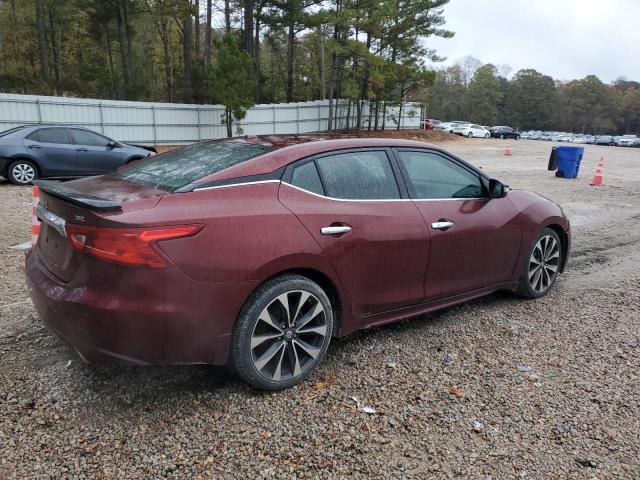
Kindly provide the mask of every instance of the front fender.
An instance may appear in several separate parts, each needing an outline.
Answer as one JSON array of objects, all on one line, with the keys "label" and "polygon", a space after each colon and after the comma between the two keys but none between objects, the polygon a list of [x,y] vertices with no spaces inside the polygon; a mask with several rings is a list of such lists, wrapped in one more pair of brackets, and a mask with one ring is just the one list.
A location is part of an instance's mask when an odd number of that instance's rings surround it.
[{"label": "front fender", "polygon": [[518,214],[522,228],[522,239],[521,252],[518,265],[525,261],[532,243],[539,233],[545,228],[549,227],[554,229],[558,233],[562,240],[565,253],[560,270],[564,270],[571,244],[570,223],[560,206],[548,199],[538,194],[522,190],[516,190],[509,192],[507,197],[518,210]]}]

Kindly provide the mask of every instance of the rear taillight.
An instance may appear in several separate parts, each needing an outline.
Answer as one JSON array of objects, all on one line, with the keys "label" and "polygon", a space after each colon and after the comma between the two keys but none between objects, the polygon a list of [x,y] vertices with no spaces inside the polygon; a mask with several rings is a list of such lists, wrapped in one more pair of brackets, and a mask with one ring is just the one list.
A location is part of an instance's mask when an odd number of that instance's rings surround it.
[{"label": "rear taillight", "polygon": [[155,244],[160,241],[188,237],[196,234],[202,229],[204,225],[187,225],[154,227],[134,229],[102,228],[70,224],[66,224],[66,232],[72,246],[75,250],[91,255],[95,257],[117,263],[133,266],[144,266],[154,268],[166,268],[169,264],[168,260],[160,253]]}]

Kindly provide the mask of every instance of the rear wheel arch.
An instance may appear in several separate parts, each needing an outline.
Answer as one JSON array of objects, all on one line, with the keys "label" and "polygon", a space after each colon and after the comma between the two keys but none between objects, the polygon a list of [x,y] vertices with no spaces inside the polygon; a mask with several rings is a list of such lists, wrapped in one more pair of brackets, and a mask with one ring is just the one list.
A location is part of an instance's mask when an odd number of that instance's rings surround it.
[{"label": "rear wheel arch", "polygon": [[281,270],[270,275],[258,284],[248,296],[241,310],[245,307],[246,303],[251,299],[255,292],[259,289],[266,283],[280,277],[284,277],[288,275],[298,275],[306,278],[314,282],[319,285],[329,298],[334,314],[334,323],[333,336],[339,336],[341,329],[344,307],[344,299],[337,284],[330,276],[318,269],[306,267],[301,267],[297,268],[292,268]]},{"label": "rear wheel arch", "polygon": [[23,155],[12,158],[11,159],[11,160],[7,166],[7,170],[9,166],[15,162],[20,161],[25,161],[29,162],[35,166],[40,177],[42,174],[42,169],[37,160],[33,158],[26,156]]}]

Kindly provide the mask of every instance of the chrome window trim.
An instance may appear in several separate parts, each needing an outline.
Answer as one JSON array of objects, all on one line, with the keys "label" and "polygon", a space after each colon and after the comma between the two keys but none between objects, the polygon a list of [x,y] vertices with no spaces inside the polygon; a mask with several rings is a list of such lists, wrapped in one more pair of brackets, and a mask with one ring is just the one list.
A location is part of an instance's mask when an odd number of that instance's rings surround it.
[{"label": "chrome window trim", "polygon": [[449,201],[461,201],[486,199],[487,197],[452,198],[418,199],[405,198],[395,199],[345,199],[330,197],[312,192],[281,180],[269,179],[271,180],[265,180],[245,182],[198,188],[194,189],[193,192],[241,186],[274,183],[281,183],[300,191],[321,198],[334,201],[349,202],[407,202],[411,201],[418,202]]},{"label": "chrome window trim", "polygon": [[268,180],[261,180],[257,181],[241,182],[229,184],[212,186],[193,189],[193,192],[211,190],[216,189],[233,187],[247,185],[251,185],[271,183],[280,183],[280,180],[272,179]]},{"label": "chrome window trim", "polygon": [[400,199],[345,199],[329,197],[327,196],[318,194],[296,186],[282,180],[281,183],[298,190],[314,196],[329,200],[337,201],[350,202],[422,202],[445,201],[458,201],[477,200],[486,199],[489,197],[451,198],[421,199],[410,199],[412,198]]}]

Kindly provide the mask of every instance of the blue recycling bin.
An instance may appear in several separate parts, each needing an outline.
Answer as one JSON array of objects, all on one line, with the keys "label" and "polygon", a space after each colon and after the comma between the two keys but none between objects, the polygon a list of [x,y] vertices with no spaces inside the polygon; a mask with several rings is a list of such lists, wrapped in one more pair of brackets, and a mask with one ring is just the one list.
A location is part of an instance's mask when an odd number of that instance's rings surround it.
[{"label": "blue recycling bin", "polygon": [[562,146],[554,146],[551,155],[549,162],[549,170],[557,170],[556,175],[557,177],[570,179],[577,178],[584,151],[584,147]]}]

